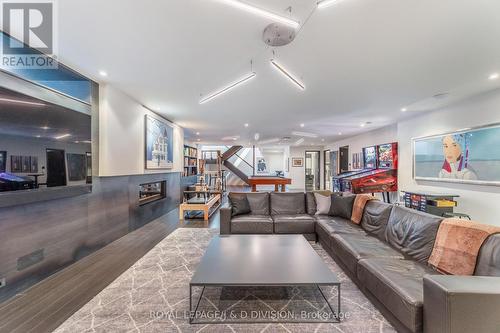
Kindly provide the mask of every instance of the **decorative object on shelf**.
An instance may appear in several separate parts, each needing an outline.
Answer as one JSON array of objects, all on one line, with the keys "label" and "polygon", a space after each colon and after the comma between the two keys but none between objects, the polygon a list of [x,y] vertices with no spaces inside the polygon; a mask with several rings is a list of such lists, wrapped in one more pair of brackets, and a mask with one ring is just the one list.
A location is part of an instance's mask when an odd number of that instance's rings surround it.
[{"label": "decorative object on shelf", "polygon": [[[457,205],[455,198],[459,197],[458,195],[454,194],[434,193],[426,192],[401,191],[404,193],[403,198],[405,207],[410,208],[438,216],[453,216],[454,209]],[[450,215],[444,215],[446,214],[452,214]]]},{"label": "decorative object on shelf", "polygon": [[304,159],[302,158],[292,158],[292,167],[303,167],[304,163]]},{"label": "decorative object on shelf", "polygon": [[145,115],[145,169],[171,169],[173,166],[173,127],[165,120],[158,117],[154,117],[150,115]]},{"label": "decorative object on shelf", "polygon": [[68,177],[69,181],[81,181],[86,180],[87,163],[86,154],[78,154],[68,153],[66,155],[67,159]]},{"label": "decorative object on shelf", "polygon": [[469,128],[437,135],[418,138],[413,139],[413,176],[415,180],[427,180],[471,184],[500,185],[500,144],[500,123],[476,128]]}]

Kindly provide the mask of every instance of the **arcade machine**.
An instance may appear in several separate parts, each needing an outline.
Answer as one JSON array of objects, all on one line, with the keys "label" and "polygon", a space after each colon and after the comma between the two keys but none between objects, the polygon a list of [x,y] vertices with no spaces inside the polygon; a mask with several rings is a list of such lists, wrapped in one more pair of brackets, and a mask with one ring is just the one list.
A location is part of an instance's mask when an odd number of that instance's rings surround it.
[{"label": "arcade machine", "polygon": [[398,150],[397,143],[390,143],[377,146],[378,168],[374,170],[349,177],[343,179],[343,186],[347,192],[349,191],[355,194],[370,193],[382,193],[385,201],[390,202],[389,192],[393,192],[397,191],[397,178],[398,156]]},{"label": "arcade machine", "polygon": [[363,148],[363,152],[364,168],[360,170],[351,171],[343,173],[333,177],[333,192],[341,192],[346,191],[344,184],[345,184],[344,179],[363,173],[376,169],[377,165],[376,166],[377,161],[376,146],[369,147]]}]

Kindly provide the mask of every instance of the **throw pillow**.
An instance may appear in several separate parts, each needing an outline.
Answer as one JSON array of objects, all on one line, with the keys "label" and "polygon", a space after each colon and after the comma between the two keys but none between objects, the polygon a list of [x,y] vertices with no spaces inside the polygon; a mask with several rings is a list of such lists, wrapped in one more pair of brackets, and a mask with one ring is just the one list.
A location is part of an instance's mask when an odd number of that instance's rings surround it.
[{"label": "throw pillow", "polygon": [[352,211],[354,203],[356,196],[354,195],[349,195],[345,196],[332,196],[331,205],[329,215],[334,216],[338,216],[350,220],[352,215]]},{"label": "throw pillow", "polygon": [[251,211],[250,205],[246,194],[242,193],[229,193],[228,197],[231,205],[231,215],[234,216],[246,214],[249,214]]},{"label": "throw pillow", "polygon": [[314,195],[316,203],[316,211],[315,215],[328,215],[330,210],[331,203],[332,201],[330,196],[325,196],[319,193],[314,193]]}]

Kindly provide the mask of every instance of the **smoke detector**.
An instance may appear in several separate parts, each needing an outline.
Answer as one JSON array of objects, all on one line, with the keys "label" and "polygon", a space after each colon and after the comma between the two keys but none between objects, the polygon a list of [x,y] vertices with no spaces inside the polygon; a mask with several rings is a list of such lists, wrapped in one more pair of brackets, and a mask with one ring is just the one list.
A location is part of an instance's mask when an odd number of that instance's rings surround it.
[{"label": "smoke detector", "polygon": [[267,26],[264,30],[263,35],[263,39],[266,44],[274,47],[287,45],[293,41],[296,35],[296,30],[286,25],[279,23],[272,23]]}]

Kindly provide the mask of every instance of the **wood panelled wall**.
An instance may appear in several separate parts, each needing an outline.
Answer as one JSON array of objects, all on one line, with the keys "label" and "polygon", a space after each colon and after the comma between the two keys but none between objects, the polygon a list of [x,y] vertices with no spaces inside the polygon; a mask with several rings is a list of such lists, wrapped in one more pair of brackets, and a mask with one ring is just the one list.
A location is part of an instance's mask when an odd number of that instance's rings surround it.
[{"label": "wood panelled wall", "polygon": [[[180,173],[154,174],[110,177],[94,177],[92,193],[75,197],[4,208],[0,208],[0,279],[5,278],[7,286],[0,288],[0,302],[14,295],[46,277],[138,228],[178,207],[180,200]],[[143,206],[139,206],[139,185],[160,180],[167,180],[167,198]],[[22,268],[31,260],[35,263],[28,267]],[[43,258],[39,263],[40,251],[43,251]]]}]

